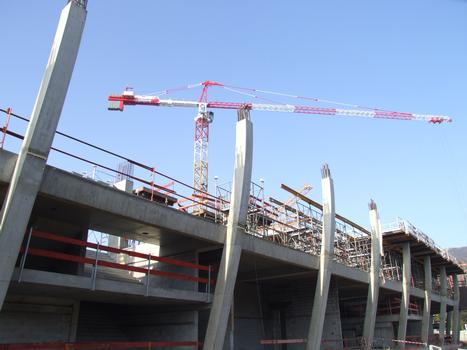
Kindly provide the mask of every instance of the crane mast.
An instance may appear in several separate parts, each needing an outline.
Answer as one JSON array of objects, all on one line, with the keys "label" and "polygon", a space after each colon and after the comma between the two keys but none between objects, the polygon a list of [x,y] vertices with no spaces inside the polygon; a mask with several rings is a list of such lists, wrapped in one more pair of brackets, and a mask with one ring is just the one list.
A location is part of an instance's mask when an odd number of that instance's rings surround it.
[{"label": "crane mast", "polygon": [[198,113],[195,119],[194,149],[194,161],[193,184],[195,191],[194,195],[203,198],[208,191],[208,154],[209,132],[209,125],[213,120],[213,112],[207,110],[207,103],[200,103],[198,109]]}]

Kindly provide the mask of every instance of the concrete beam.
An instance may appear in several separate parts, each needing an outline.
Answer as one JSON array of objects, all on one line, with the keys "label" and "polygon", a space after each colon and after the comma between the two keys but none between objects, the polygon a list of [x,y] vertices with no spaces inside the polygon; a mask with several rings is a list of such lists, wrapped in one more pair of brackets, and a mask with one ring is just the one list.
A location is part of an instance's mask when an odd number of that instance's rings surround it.
[{"label": "concrete beam", "polygon": [[241,233],[245,231],[246,227],[249,202],[252,167],[253,127],[249,117],[249,111],[242,109],[238,111],[238,120],[236,128],[236,144],[235,165],[232,186],[232,191],[225,243],[218,274],[214,296],[203,347],[204,350],[220,350],[223,348],[228,321],[233,300],[233,296],[242,249]]},{"label": "concrete beam", "polygon": [[322,169],[322,185],[323,207],[323,218],[322,239],[319,270],[315,293],[311,318],[308,334],[306,348],[308,350],[315,350],[320,349],[328,297],[331,274],[330,266],[333,258],[335,229],[336,229],[334,191],[333,181],[328,166],[324,165]]},{"label": "concrete beam", "polygon": [[0,310],[4,301],[31,212],[42,180],[45,167],[62,109],[77,56],[86,17],[86,10],[83,4],[77,1],[69,1],[62,11],[52,48],[41,85],[16,164],[13,176],[1,211],[0,232]]},{"label": "concrete beam", "polygon": [[444,343],[444,339],[446,335],[446,328],[447,310],[447,306],[446,302],[447,296],[447,277],[446,270],[445,266],[440,266],[440,291],[441,297],[440,312],[439,317],[440,315],[439,332],[440,339],[442,346]]},{"label": "concrete beam", "polygon": [[428,344],[429,335],[431,310],[432,288],[432,278],[431,259],[428,255],[424,257],[424,290],[425,294],[424,299],[422,320],[421,333],[421,341]]},{"label": "concrete beam", "polygon": [[142,300],[143,297],[150,302],[154,303],[162,300],[164,302],[177,300],[189,303],[207,303],[207,298],[206,293],[197,291],[158,287],[151,286],[147,291],[146,285],[135,283],[132,281],[122,281],[103,278],[96,278],[95,289],[91,291],[92,283],[92,277],[80,276],[28,269],[24,269],[21,278],[21,283],[18,282],[19,274],[18,267],[12,277],[12,291],[16,293],[27,294],[29,289],[33,291],[30,293],[36,294],[37,290],[46,291],[47,295],[66,295],[73,298],[85,297],[88,299],[97,299],[101,298],[107,302],[118,301]]},{"label": "concrete beam", "polygon": [[[127,221],[125,225],[136,223],[140,225],[148,225],[167,232],[176,232],[188,237],[216,244],[224,244],[226,227],[209,221],[174,209],[161,204],[151,202],[131,194],[110,187],[54,167],[46,166],[43,179],[40,188],[40,193],[48,197],[67,202],[82,208],[88,208],[92,213],[92,218],[107,224],[98,228],[106,232],[109,228],[108,224],[123,219]],[[247,233],[242,233],[242,246],[243,250],[259,255],[313,270],[319,270],[319,257],[268,241],[251,235]],[[330,266],[333,275],[361,283],[368,284],[370,279],[368,272],[333,261]],[[4,150],[0,150],[0,182],[9,183],[11,179],[17,155]],[[397,293],[402,293],[402,285],[399,281],[383,280],[380,288]],[[422,298],[424,297],[424,290],[412,287],[410,291],[411,295]],[[434,292],[432,302],[440,302],[440,296]],[[447,305],[453,306],[454,301],[447,299]],[[147,237],[151,238],[151,232]],[[113,230],[115,225],[111,224]]]},{"label": "concrete beam", "polygon": [[367,303],[365,312],[364,327],[363,329],[364,349],[372,349],[375,326],[378,303],[380,283],[379,274],[381,266],[381,247],[382,243],[381,228],[377,207],[374,201],[370,201],[370,212],[369,212],[371,228],[371,256],[370,279],[370,283],[368,289]]},{"label": "concrete beam", "polygon": [[[410,291],[411,269],[410,243],[408,242],[402,244],[403,256],[403,273],[402,290],[402,294],[400,308],[399,321],[397,339],[400,341],[405,341],[406,339],[407,326],[408,316],[408,311],[410,299]],[[401,349],[405,349],[405,343],[399,343],[398,348]]]}]

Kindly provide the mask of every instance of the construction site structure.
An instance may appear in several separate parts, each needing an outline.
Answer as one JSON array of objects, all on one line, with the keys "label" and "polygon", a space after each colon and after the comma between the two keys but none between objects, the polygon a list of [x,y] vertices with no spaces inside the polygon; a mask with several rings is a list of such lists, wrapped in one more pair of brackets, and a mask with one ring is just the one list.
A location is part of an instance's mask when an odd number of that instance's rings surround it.
[{"label": "construction site structure", "polygon": [[[208,161],[209,125],[213,122],[214,114],[210,109],[230,109],[237,110],[241,109],[272,112],[293,113],[313,115],[356,117],[399,120],[407,120],[424,121],[435,124],[452,121],[450,117],[445,116],[425,115],[356,106],[352,109],[334,108],[325,108],[281,103],[255,103],[208,101],[208,91],[210,87],[220,87],[230,91],[258,99],[265,99],[256,94],[260,92],[266,94],[279,95],[285,97],[337,104],[342,104],[337,102],[262,90],[231,86],[218,82],[206,80],[204,82],[171,89],[166,89],[159,92],[164,95],[198,87],[202,87],[201,95],[197,101],[166,99],[162,99],[157,95],[135,95],[133,89],[127,87],[121,95],[111,95],[108,99],[109,103],[108,110],[123,111],[125,106],[140,105],[144,106],[198,108],[198,112],[195,119],[193,183],[194,191],[193,196],[204,202],[208,200],[206,194],[208,190]],[[195,212],[203,216],[209,215],[207,208],[197,204]],[[254,92],[255,94],[248,93],[244,91]]]},{"label": "construction site structure", "polygon": [[[2,129],[2,147],[12,137],[23,141],[18,153],[2,148],[0,154],[0,199],[2,203],[0,227],[0,348],[5,350],[48,349],[101,349],[202,348],[206,350],[235,349],[349,349],[426,348],[433,343],[444,348],[457,348],[459,343],[460,305],[459,276],[465,272],[457,261],[413,225],[403,219],[387,227],[380,224],[376,202],[369,202],[369,230],[336,212],[336,195],[330,167],[325,164],[321,170],[322,203],[307,197],[305,188],[298,190],[283,184],[288,200],[266,197],[263,184],[252,184],[253,128],[250,113],[254,105],[235,105],[237,113],[235,154],[231,187],[217,188],[219,195],[203,191],[201,200],[192,193],[198,189],[149,166],[60,131],[56,130],[76,57],[86,16],[86,1],[70,0],[63,10],[51,54],[31,119],[3,110],[7,118],[17,118],[27,123],[27,131],[13,130],[5,123]],[[107,183],[48,165],[47,160],[51,151],[117,175],[116,184]],[[85,155],[52,146],[54,136],[64,137],[90,149]],[[93,153],[133,164],[116,169],[92,158]],[[202,204],[212,215],[200,217],[191,208]],[[115,236],[138,243],[125,246],[112,243]],[[93,231],[110,236],[106,243],[92,236]],[[436,117],[432,122],[446,120]],[[144,179],[144,171],[151,179]]]}]

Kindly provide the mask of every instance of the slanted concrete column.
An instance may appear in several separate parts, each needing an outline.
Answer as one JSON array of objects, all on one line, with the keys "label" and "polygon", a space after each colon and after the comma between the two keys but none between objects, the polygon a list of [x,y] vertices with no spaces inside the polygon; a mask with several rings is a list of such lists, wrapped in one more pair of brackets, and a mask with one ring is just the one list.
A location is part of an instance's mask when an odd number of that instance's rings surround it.
[{"label": "slanted concrete column", "polygon": [[370,279],[370,283],[368,289],[367,303],[366,307],[363,332],[363,336],[365,349],[372,349],[375,326],[378,303],[380,282],[379,275],[381,264],[381,245],[382,241],[381,233],[381,229],[377,207],[374,201],[371,201],[369,206],[370,210],[369,215],[370,215],[371,233],[371,258]]},{"label": "slanted concrete column", "polygon": [[252,164],[253,132],[253,128],[249,116],[249,110],[238,110],[238,120],[236,128],[236,144],[235,165],[229,215],[225,243],[215,289],[214,297],[210,314],[203,349],[206,350],[219,350],[223,348],[229,316],[233,299],[233,294],[242,250],[241,241],[241,233],[245,231],[246,225],[251,180]]},{"label": "slanted concrete column", "polygon": [[460,298],[459,285],[457,273],[453,275],[454,293],[454,305],[452,315],[452,331],[453,343],[455,344],[459,343],[460,329],[460,321],[459,302]]},{"label": "slanted concrete column", "polygon": [[324,165],[322,169],[322,185],[323,207],[323,218],[322,239],[319,271],[314,298],[313,306],[306,347],[307,350],[316,350],[320,349],[324,322],[327,304],[331,274],[330,265],[333,259],[334,249],[335,226],[336,228],[335,218],[334,187],[328,166]]},{"label": "slanted concrete column", "polygon": [[[403,243],[403,272],[402,291],[402,295],[401,299],[399,321],[397,339],[401,341],[406,341],[406,336],[408,317],[408,311],[410,299],[410,291],[411,267],[410,242],[405,242],[407,243]],[[405,343],[399,343],[398,346],[399,349],[405,349]]]},{"label": "slanted concrete column", "polygon": [[444,344],[444,340],[446,333],[447,306],[446,302],[447,296],[447,277],[446,270],[445,266],[440,266],[440,295],[441,293],[440,314],[439,333],[441,344]]},{"label": "slanted concrete column", "polygon": [[424,299],[422,320],[421,333],[421,339],[423,343],[428,343],[429,334],[430,330],[431,312],[432,285],[432,283],[431,257],[428,255],[424,257],[424,293],[425,297]]},{"label": "slanted concrete column", "polygon": [[24,235],[39,188],[57,126],[76,59],[86,18],[86,9],[83,1],[73,0],[68,3],[62,11],[49,59],[21,149],[1,212],[0,231],[0,310],[3,304]]}]

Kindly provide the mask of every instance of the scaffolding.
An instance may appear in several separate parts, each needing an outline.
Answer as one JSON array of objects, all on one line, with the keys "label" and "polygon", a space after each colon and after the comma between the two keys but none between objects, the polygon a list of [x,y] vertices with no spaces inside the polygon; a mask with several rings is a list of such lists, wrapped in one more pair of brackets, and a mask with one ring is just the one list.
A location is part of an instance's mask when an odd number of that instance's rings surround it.
[{"label": "scaffolding", "polygon": [[383,227],[383,234],[392,232],[397,231],[401,231],[415,238],[419,242],[423,243],[445,259],[456,265],[460,265],[459,264],[458,260],[453,256],[448,253],[446,249],[443,249],[436,244],[433,239],[432,239],[426,234],[410,222],[407,220],[398,218],[395,222],[388,224]]},{"label": "scaffolding", "polygon": [[[311,189],[311,185],[304,185],[300,190],[296,191],[285,185],[280,186],[293,195],[283,202],[270,196],[266,201],[263,180],[258,183],[251,182],[246,231],[250,234],[298,250],[314,255],[319,255],[321,250],[322,221],[323,219],[322,206],[304,195]],[[371,260],[371,237],[368,231],[337,214],[336,216],[336,231],[334,243],[334,260],[347,266],[360,269],[365,271],[369,271]],[[216,186],[216,209],[215,221],[223,224],[227,222],[231,196],[231,182]]]}]

